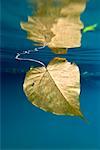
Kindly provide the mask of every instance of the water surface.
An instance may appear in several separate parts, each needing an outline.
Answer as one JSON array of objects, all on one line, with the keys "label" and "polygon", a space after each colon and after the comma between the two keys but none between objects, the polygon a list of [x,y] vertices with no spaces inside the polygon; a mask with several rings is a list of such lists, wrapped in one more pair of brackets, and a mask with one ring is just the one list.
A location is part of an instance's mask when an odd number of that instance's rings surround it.
[{"label": "water surface", "polygon": [[[1,90],[2,94],[1,105],[1,127],[2,149],[52,149],[100,149],[100,108],[99,110],[100,104],[100,46],[100,41],[99,43],[100,35],[100,0],[93,0],[89,1],[87,5],[86,10],[81,16],[82,21],[84,22],[85,26],[97,23],[99,24],[97,28],[94,32],[90,32],[83,34],[82,41],[82,46],[79,48],[69,50],[67,55],[61,55],[61,57],[66,57],[69,61],[74,62],[79,66],[81,75],[81,93],[80,97],[81,105],[81,109],[86,118],[90,121],[88,124],[81,120],[77,117],[73,117],[57,116],[43,111],[37,108],[29,103],[23,91],[22,86],[24,79],[26,71],[32,66],[39,66],[35,63],[25,62],[15,60],[16,53],[25,50],[32,49],[36,48],[32,44],[32,42],[26,39],[26,34],[20,27],[20,21],[27,21],[27,16],[31,15],[32,9],[28,4],[26,0],[21,1],[19,0],[2,0],[1,2],[2,6],[1,25],[2,32],[1,33],[1,59],[1,82],[2,86]],[[37,52],[33,53],[30,57],[42,61],[47,65],[50,60],[57,55],[53,54],[50,49],[47,47]]]}]

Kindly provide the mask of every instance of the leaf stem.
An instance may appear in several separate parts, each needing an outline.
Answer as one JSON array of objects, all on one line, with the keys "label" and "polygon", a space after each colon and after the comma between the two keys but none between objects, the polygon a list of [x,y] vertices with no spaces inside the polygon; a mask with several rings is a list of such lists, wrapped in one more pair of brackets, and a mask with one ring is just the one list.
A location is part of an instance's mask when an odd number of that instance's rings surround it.
[{"label": "leaf stem", "polygon": [[46,67],[44,63],[38,60],[27,58],[23,58],[19,57],[22,55],[29,54],[32,52],[37,51],[46,47],[47,43],[43,43],[45,44],[41,47],[33,49],[35,50],[30,50],[24,51],[21,53],[17,53],[17,56],[16,54],[15,59],[23,61],[28,61],[35,62],[43,66],[44,67]]}]

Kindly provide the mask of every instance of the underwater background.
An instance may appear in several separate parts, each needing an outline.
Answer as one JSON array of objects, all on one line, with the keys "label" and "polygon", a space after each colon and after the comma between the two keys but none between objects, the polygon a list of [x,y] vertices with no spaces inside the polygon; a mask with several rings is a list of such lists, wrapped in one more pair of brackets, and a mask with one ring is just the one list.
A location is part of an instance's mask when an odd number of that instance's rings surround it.
[{"label": "underwater background", "polygon": [[54,115],[50,113],[45,112],[37,108],[30,103],[27,99],[23,91],[23,84],[25,75],[31,66],[38,66],[38,64],[30,62],[24,61],[19,61],[15,59],[17,52],[21,52],[24,50],[34,49],[33,43],[26,39],[26,32],[22,31],[19,23],[22,21],[27,21],[27,16],[32,15],[32,7],[29,6],[27,0],[1,0],[1,34],[1,48],[0,46],[1,51],[0,55],[1,63],[1,68],[0,72],[1,76],[1,149],[10,149],[8,150],[15,149],[60,149],[58,150],[67,149],[87,149],[85,150],[94,149],[100,149],[100,0],[89,0],[86,7],[85,11],[81,14],[81,19],[84,23],[85,27],[86,26],[97,23],[98,25],[95,31],[88,32],[83,34],[82,39],[82,44],[80,48],[76,48],[70,49],[66,55],[54,55],[48,47],[46,47],[38,52],[34,52],[30,57],[39,60],[43,62],[47,65],[50,60],[57,56],[64,57],[68,60],[75,63],[79,66],[81,75],[81,93],[80,98],[81,110],[88,121],[88,123],[85,122],[78,117],[60,116]]}]

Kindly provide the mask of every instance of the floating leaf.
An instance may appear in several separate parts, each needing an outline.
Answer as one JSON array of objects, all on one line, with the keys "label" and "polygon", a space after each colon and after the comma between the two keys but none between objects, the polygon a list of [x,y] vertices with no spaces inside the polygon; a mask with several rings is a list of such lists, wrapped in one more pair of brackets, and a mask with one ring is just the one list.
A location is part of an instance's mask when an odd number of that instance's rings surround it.
[{"label": "floating leaf", "polygon": [[65,53],[69,50],[66,48],[51,48],[52,51],[57,54],[67,54]]},{"label": "floating leaf", "polygon": [[28,22],[21,22],[21,28],[27,31],[27,37],[28,39],[38,43],[40,45],[45,45],[45,44],[50,48],[51,48],[54,53],[60,54],[64,54],[68,51],[65,49],[79,47],[81,46],[81,34],[80,30],[83,29],[83,24],[80,19],[80,16],[83,11],[84,11],[86,4],[86,0],[62,0],[57,1],[53,0],[32,0],[37,9],[36,8],[35,14],[32,15],[34,16],[28,17]]},{"label": "floating leaf", "polygon": [[65,115],[78,116],[82,117],[83,116],[81,112],[80,113],[79,93],[80,95],[80,75],[78,67],[74,64],[72,64],[65,59],[56,57],[49,63],[47,67],[42,67],[32,68],[27,72],[23,86],[24,91],[30,102],[34,105],[38,107],[43,110],[54,113],[54,114]]},{"label": "floating leaf", "polygon": [[96,28],[98,24],[96,24],[88,26],[83,29],[83,33],[85,33],[89,31],[94,31]]}]

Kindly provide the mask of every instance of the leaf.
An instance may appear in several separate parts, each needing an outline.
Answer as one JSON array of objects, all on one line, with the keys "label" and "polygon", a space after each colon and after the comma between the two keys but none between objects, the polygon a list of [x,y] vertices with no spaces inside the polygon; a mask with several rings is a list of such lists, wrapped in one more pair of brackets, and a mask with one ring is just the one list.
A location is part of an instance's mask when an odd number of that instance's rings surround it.
[{"label": "leaf", "polygon": [[94,31],[96,28],[98,24],[94,24],[89,26],[88,26],[83,29],[83,33],[85,33],[89,31]]},{"label": "leaf", "polygon": [[67,48],[51,48],[52,51],[56,54],[66,54],[68,50]]},{"label": "leaf", "polygon": [[34,6],[38,6],[36,8],[35,14],[34,14],[30,17],[28,17],[28,21],[26,22],[21,22],[21,28],[27,31],[27,39],[28,39],[36,43],[36,42],[40,45],[45,45],[52,49],[53,52],[59,54],[64,54],[67,52],[66,49],[71,48],[80,47],[81,45],[81,29],[83,29],[83,24],[80,19],[80,16],[83,11],[84,11],[86,4],[86,0],[62,0],[57,1],[53,0],[42,0],[44,1],[38,0],[39,1],[35,0],[36,1],[33,1]]},{"label": "leaf", "polygon": [[[33,17],[28,17],[28,22],[24,23],[26,22],[21,22],[20,24],[22,29],[26,30],[27,32],[27,39],[34,41],[32,42],[42,43],[43,46],[45,42],[46,43],[47,43],[51,41],[51,38],[55,35],[51,32],[53,31],[50,31],[50,27],[48,26],[50,26],[47,22],[46,23],[47,19],[38,17],[35,17],[31,16]],[[49,22],[50,24],[50,21]]]},{"label": "leaf", "polygon": [[81,117],[83,116],[81,112],[80,113],[79,93],[80,95],[80,75],[78,67],[74,64],[72,64],[65,59],[56,57],[48,64],[47,69],[46,67],[42,67],[32,68],[27,72],[23,86],[24,91],[30,102],[34,105],[38,107],[43,110],[54,113],[54,114],[63,115],[79,116]]}]

